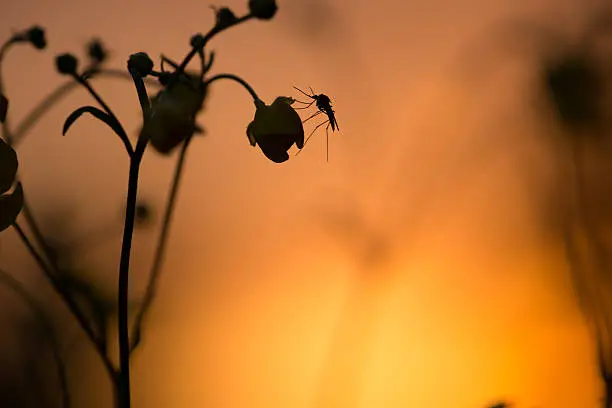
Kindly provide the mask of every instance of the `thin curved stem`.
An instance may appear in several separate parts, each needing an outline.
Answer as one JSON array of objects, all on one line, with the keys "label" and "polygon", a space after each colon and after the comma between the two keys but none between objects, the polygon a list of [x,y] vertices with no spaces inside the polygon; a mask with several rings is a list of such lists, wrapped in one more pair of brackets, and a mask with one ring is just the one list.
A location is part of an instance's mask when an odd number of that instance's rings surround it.
[{"label": "thin curved stem", "polygon": [[[24,197],[23,206],[23,210],[22,210],[24,217],[30,228],[38,245],[42,248],[43,252],[50,262],[53,261],[48,257],[49,253],[49,248],[45,241],[44,237],[32,213],[31,208],[26,197]],[[5,95],[4,86],[4,81],[1,68],[6,54],[12,45],[18,42],[14,36],[13,38],[3,44],[0,48],[0,93]],[[9,125],[9,114],[1,124],[2,134],[3,137],[9,145],[13,145],[13,139]],[[14,182],[20,182],[19,177],[17,176]]]},{"label": "thin curved stem", "polygon": [[[6,54],[13,44],[17,42],[14,38],[12,38],[3,44],[0,48],[0,93],[6,95],[4,91],[4,84],[2,72],[1,68]],[[9,131],[9,125],[8,127],[9,120],[8,115],[2,123],[2,130],[3,136],[5,140],[10,145],[12,141],[12,137]]]},{"label": "thin curved stem", "polygon": [[136,88],[139,101],[142,111],[143,120],[147,120],[151,108],[149,99],[146,88],[144,84],[143,78],[136,72],[130,70],[129,72],[132,79]]},{"label": "thin curved stem", "polygon": [[51,344],[52,351],[56,366],[61,394],[63,408],[70,408],[71,404],[70,399],[66,371],[66,366],[60,354],[60,348],[56,338],[55,332],[42,306],[36,300],[32,298],[24,287],[22,283],[5,271],[0,268],[0,281],[9,287],[26,303],[33,313],[38,322],[44,330],[47,338]]},{"label": "thin curved stem", "polygon": [[135,218],[135,211],[137,195],[139,171],[142,154],[134,154],[130,160],[126,214],[121,252],[119,276],[118,289],[118,325],[120,365],[119,390],[119,408],[130,408],[131,403],[130,376],[130,349],[129,330],[128,307],[129,283],[129,276],[131,249]]},{"label": "thin curved stem", "polygon": [[259,100],[258,96],[254,90],[246,81],[239,77],[233,74],[224,73],[222,74],[218,74],[212,77],[205,81],[205,85],[207,86],[216,81],[222,79],[229,79],[239,83],[241,85],[250,93],[254,100]]},{"label": "thin curved stem", "polygon": [[[36,250],[34,246],[18,223],[14,223],[13,226],[20,238],[24,243],[33,257],[40,267],[45,277],[49,282],[54,290],[64,302],[79,324],[93,345],[102,360],[107,371],[110,376],[114,376],[115,368],[102,348],[95,334],[89,325],[85,317],[69,294],[65,292],[61,286],[56,280],[53,272],[58,269],[49,253],[49,248],[31,212],[30,207],[24,197],[23,208],[23,214],[43,252],[50,263],[51,267],[47,265],[42,257]],[[14,37],[0,47],[0,93],[4,93],[3,78],[1,66],[6,53],[12,44],[17,42]],[[2,124],[2,134],[7,143],[11,144],[13,140],[11,135],[7,117]]]},{"label": "thin curved stem", "polygon": [[[60,85],[40,101],[24,118],[15,128],[12,134],[12,145],[16,146],[33,126],[57,103],[68,95],[72,91],[78,88],[79,84],[74,81],[70,80]],[[87,78],[92,79],[100,77],[105,77],[131,80],[130,74],[121,70],[112,69],[99,70],[91,71]],[[143,79],[147,85],[161,87],[158,81],[148,78]]]},{"label": "thin curved stem", "polygon": [[166,207],[160,234],[155,252],[155,256],[150,274],[149,281],[145,293],[142,305],[135,319],[130,351],[133,352],[141,342],[142,331],[142,327],[156,293],[157,284],[159,279],[169,235],[170,227],[178,193],[187,150],[192,137],[190,136],[185,141],[181,149],[179,158],[177,162],[171,188]]},{"label": "thin curved stem", "polygon": [[[140,165],[149,140],[147,136],[140,136],[133,154],[130,158],[126,212],[120,262],[118,289],[118,327],[120,367],[118,379],[118,400],[119,408],[130,408],[131,404],[130,373],[130,347],[128,309],[130,257],[134,228],[138,188],[138,181]],[[141,77],[131,72],[137,91],[141,92]],[[143,120],[147,120],[147,106],[142,106]]]},{"label": "thin curved stem", "polygon": [[45,262],[19,224],[17,222],[12,225],[14,229],[36,262],[44,273],[43,274],[51,285],[54,290],[64,302],[92,343],[103,361],[105,367],[110,375],[114,375],[115,369],[103,350],[99,340],[89,325],[85,316],[83,315],[75,302],[56,280],[53,273]]},{"label": "thin curved stem", "polygon": [[192,47],[191,51],[188,53],[179,66],[174,72],[172,77],[168,85],[170,87],[174,85],[178,80],[181,73],[185,71],[186,68],[189,63],[199,52],[203,52],[207,43],[217,34],[229,28],[244,22],[254,17],[250,13],[242,17],[236,19],[233,23],[226,26],[218,27],[220,26],[215,25],[204,37],[200,47]]}]

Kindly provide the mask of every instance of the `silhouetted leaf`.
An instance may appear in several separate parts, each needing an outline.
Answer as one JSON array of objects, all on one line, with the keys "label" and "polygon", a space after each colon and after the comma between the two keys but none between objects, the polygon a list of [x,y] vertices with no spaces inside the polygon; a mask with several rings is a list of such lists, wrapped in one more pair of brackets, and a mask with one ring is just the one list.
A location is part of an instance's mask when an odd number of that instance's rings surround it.
[{"label": "silhouetted leaf", "polygon": [[0,196],[0,231],[2,231],[13,225],[17,217],[22,210],[24,198],[21,183],[17,183],[16,187],[12,193],[7,194]]},{"label": "silhouetted leaf", "polygon": [[103,111],[98,108],[91,106],[84,106],[77,109],[69,115],[65,122],[63,128],[62,133],[64,136],[72,124],[84,113],[88,113],[92,115],[109,126],[117,135],[122,135],[121,129],[118,123],[109,115]]},{"label": "silhouetted leaf", "polygon": [[17,155],[14,149],[6,143],[0,139],[0,195],[8,191],[14,183],[18,167],[18,160]]}]

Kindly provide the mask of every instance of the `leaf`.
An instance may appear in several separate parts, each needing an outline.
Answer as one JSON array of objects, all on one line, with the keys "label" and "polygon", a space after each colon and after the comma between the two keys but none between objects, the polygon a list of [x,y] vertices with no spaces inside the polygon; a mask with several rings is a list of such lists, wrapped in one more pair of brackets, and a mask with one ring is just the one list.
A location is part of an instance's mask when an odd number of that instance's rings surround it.
[{"label": "leaf", "polygon": [[65,135],[69,129],[79,117],[85,113],[88,113],[92,115],[109,126],[116,134],[122,137],[124,136],[122,130],[120,126],[110,115],[103,111],[98,108],[91,106],[84,106],[77,109],[70,114],[66,120],[63,127],[62,134]]},{"label": "leaf", "polygon": [[18,167],[18,161],[16,152],[12,147],[0,139],[0,194],[6,193],[14,183]]},{"label": "leaf", "polygon": [[22,184],[18,182],[12,193],[0,196],[0,231],[3,231],[15,223],[17,217],[22,209],[24,200]]},{"label": "leaf", "polygon": [[0,94],[0,122],[4,124],[7,114],[9,102],[5,95],[4,94]]}]

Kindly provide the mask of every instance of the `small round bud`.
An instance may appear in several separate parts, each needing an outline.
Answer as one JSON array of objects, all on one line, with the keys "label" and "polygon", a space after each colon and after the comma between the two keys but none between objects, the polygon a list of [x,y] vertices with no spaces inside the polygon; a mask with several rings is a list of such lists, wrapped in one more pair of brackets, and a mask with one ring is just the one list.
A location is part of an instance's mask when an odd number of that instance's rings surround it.
[{"label": "small round bud", "polygon": [[108,53],[100,39],[93,39],[87,46],[87,54],[94,62],[99,63],[103,62],[108,56]]},{"label": "small round bud", "polygon": [[145,52],[139,52],[131,55],[128,61],[128,70],[138,73],[143,78],[149,75],[153,70],[154,64],[150,57]]},{"label": "small round bud", "polygon": [[238,19],[232,11],[232,10],[227,7],[223,7],[218,9],[212,6],[210,7],[215,11],[216,17],[216,21],[215,25],[217,29],[223,29],[228,27],[235,23]]},{"label": "small round bud", "polygon": [[47,44],[46,40],[45,31],[42,27],[38,26],[33,26],[28,30],[26,35],[28,40],[34,47],[38,49],[45,49]]},{"label": "small round bud", "polygon": [[191,47],[197,49],[201,49],[205,46],[205,41],[204,36],[200,33],[199,33],[192,36],[190,42]]},{"label": "small round bud", "polygon": [[249,0],[249,8],[251,15],[259,19],[268,20],[273,18],[277,11],[277,6],[275,0]]},{"label": "small round bud", "polygon": [[78,62],[77,58],[73,55],[69,53],[65,53],[57,56],[56,59],[56,68],[59,73],[66,75],[77,75]]}]

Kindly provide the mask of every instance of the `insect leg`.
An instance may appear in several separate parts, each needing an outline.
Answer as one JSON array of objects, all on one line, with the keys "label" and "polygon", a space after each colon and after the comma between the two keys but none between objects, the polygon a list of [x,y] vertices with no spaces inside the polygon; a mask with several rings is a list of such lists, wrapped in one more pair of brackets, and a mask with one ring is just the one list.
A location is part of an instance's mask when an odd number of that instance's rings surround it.
[{"label": "insect leg", "polygon": [[307,122],[310,119],[322,113],[321,111],[318,111],[316,112],[309,117],[303,121],[301,122],[303,123]]},{"label": "insect leg", "polygon": [[[308,141],[317,129],[321,126],[329,122],[328,120],[316,126],[309,135],[306,139],[304,143],[304,147],[306,145]],[[297,156],[303,149],[303,148],[297,152],[295,156]]]},{"label": "insect leg", "polygon": [[306,104],[311,104],[315,102],[316,101],[307,102],[301,101],[294,98],[293,99],[294,101],[299,103]]},{"label": "insect leg", "polygon": [[306,96],[310,97],[308,98],[317,99],[315,98],[314,98],[314,94],[312,95],[310,95],[306,93],[300,89],[294,86],[294,88]]},{"label": "insect leg", "polygon": [[315,101],[314,99],[312,102],[308,103],[303,102],[295,100],[297,102],[302,103],[308,105],[306,106],[293,108],[296,109],[306,109],[310,107]]}]

